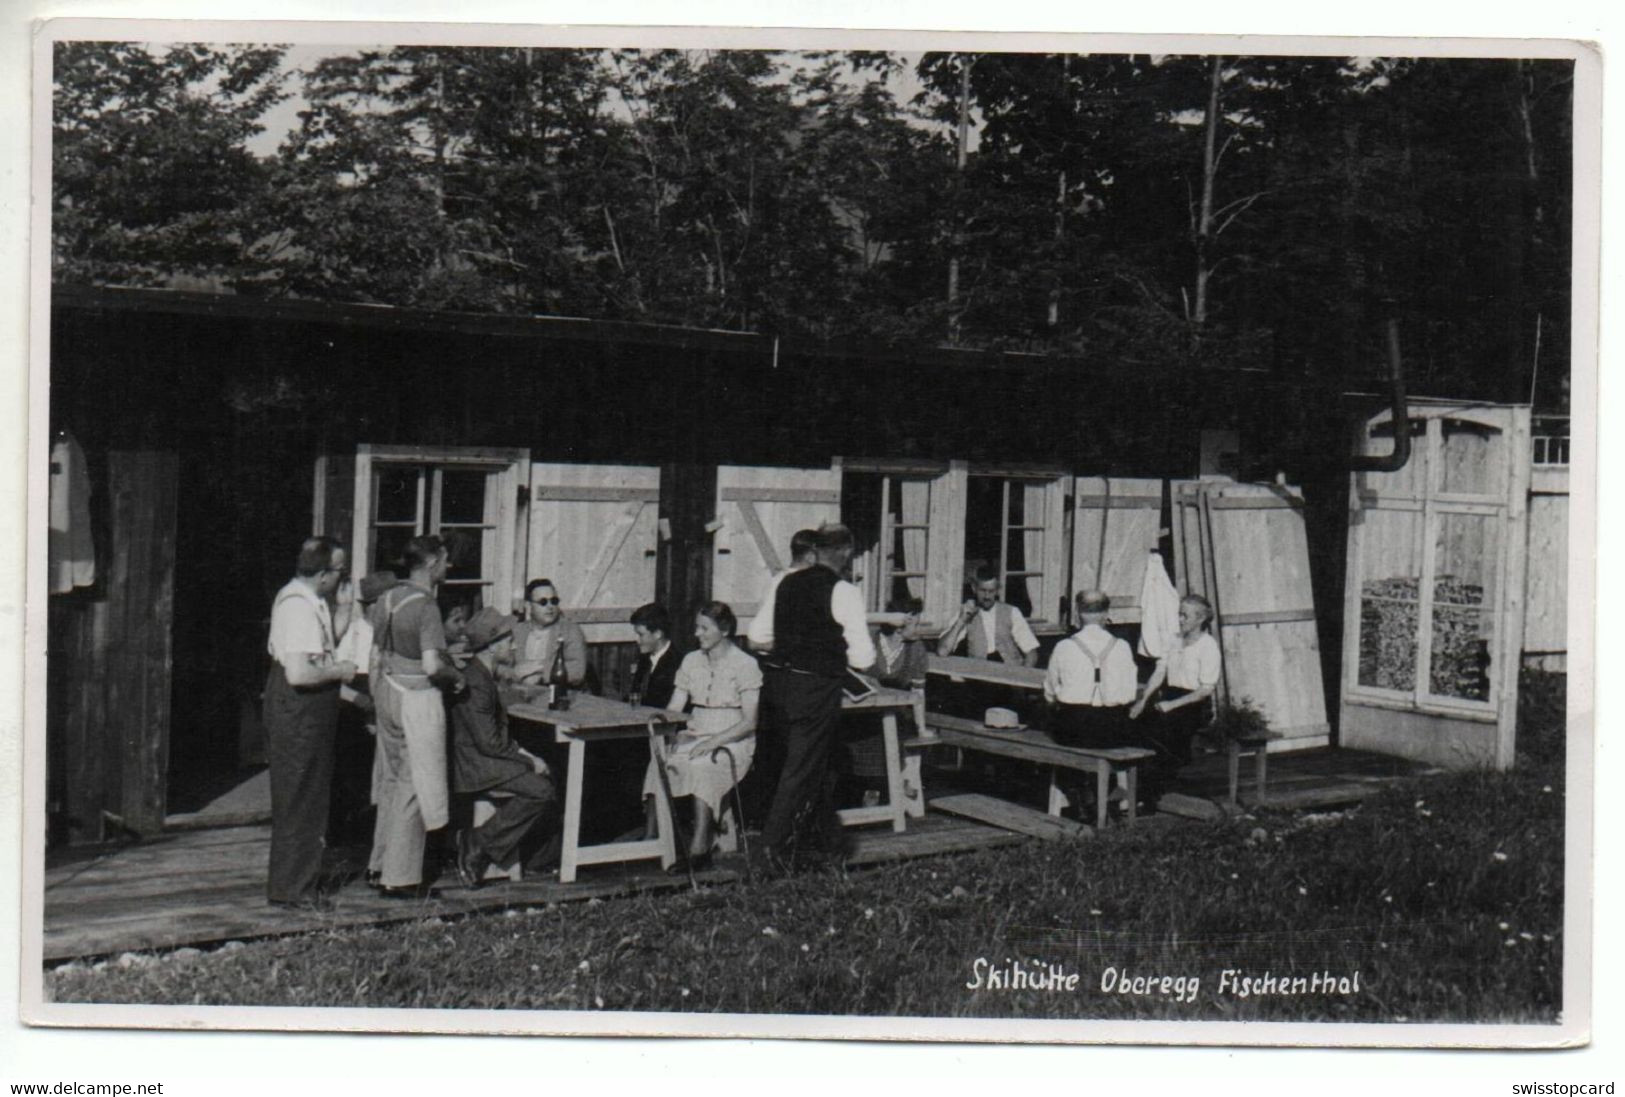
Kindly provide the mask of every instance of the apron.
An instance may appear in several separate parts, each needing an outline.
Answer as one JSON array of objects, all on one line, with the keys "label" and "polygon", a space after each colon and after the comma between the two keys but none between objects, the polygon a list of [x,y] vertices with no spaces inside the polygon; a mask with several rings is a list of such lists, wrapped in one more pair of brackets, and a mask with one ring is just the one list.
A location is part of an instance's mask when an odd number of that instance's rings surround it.
[{"label": "apron", "polygon": [[[443,699],[427,676],[382,669],[381,675],[389,699],[378,697],[395,711],[405,740],[409,773],[426,830],[434,830],[446,825],[449,819],[449,794],[446,751],[446,718]],[[413,592],[405,598],[390,604],[379,646],[385,654],[394,654],[392,627],[394,613],[403,606],[426,597],[420,592]]]}]

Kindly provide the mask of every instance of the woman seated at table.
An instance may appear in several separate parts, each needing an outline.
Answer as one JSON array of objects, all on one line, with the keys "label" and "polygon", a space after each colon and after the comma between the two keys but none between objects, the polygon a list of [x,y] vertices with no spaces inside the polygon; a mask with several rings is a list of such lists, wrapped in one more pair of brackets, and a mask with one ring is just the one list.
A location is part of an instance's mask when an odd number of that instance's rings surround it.
[{"label": "woman seated at table", "polygon": [[1149,746],[1157,752],[1154,777],[1166,780],[1191,760],[1191,739],[1205,724],[1210,714],[1209,698],[1214,694],[1221,674],[1221,652],[1217,641],[1206,628],[1214,613],[1210,604],[1203,596],[1189,595],[1181,600],[1178,616],[1180,635],[1168,654],[1159,662],[1139,699],[1131,706],[1130,717],[1137,720],[1153,698],[1156,717],[1143,732]]},{"label": "woman seated at table", "polygon": [[[887,607],[887,613],[901,615],[901,621],[873,626],[870,634],[878,656],[870,674],[883,686],[904,690],[925,686],[929,652],[919,633],[923,602],[917,597],[893,598]],[[855,799],[860,795],[864,807],[879,803],[887,778],[884,740],[879,720],[849,713],[846,746],[847,776],[855,788],[842,799]],[[912,716],[904,713],[902,733],[912,726]]]},{"label": "woman seated at table", "polygon": [[[697,616],[695,634],[700,649],[688,654],[679,666],[669,708],[680,711],[692,704],[688,727],[676,736],[665,761],[672,797],[693,797],[693,824],[689,855],[698,868],[709,861],[716,821],[726,795],[747,772],[753,759],[762,676],[757,660],[735,645],[736,617],[727,604],[715,600],[702,606]],[[651,763],[642,788],[647,804],[655,796],[659,778]]]}]

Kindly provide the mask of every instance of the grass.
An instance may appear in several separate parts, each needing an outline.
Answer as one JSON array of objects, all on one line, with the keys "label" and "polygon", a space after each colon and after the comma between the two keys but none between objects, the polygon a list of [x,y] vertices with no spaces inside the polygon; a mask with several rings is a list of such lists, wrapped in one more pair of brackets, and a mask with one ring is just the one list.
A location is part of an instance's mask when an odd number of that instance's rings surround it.
[{"label": "grass", "polygon": [[[1560,680],[1527,685],[1522,757],[1512,773],[1477,772],[1412,780],[1346,812],[1303,815],[1264,811],[1239,822],[1120,829],[1077,844],[1039,843],[849,873],[822,873],[760,885],[576,904],[390,927],[349,929],[89,968],[73,964],[47,973],[47,993],[57,1001],[266,1005],[754,1012],[973,1017],[1436,1022],[1552,1022],[1561,1008],[1563,840],[1562,698]],[[967,989],[979,957],[994,965],[1037,959],[1080,977],[1073,991]],[[1222,970],[1255,976],[1361,975],[1358,993],[1248,996],[1219,993]],[[1106,968],[1134,976],[1195,977],[1200,986],[1189,996],[1105,993],[1101,981]]]}]

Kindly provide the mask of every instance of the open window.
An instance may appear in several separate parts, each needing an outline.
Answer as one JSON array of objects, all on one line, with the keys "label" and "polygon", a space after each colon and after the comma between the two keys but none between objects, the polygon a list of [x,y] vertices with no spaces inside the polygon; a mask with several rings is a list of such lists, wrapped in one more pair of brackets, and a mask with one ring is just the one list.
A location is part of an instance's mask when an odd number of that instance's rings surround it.
[{"label": "open window", "polygon": [[923,625],[929,633],[947,625],[961,596],[962,565],[959,553],[963,538],[966,473],[964,463],[887,461],[848,459],[842,461],[841,517],[854,533],[858,550],[853,569],[870,612],[884,611],[893,600],[914,597],[924,602]]},{"label": "open window", "polygon": [[1071,476],[1047,470],[970,468],[966,492],[961,579],[966,581],[981,565],[997,570],[1004,600],[1020,610],[1036,628],[1063,629],[1067,623],[1067,565],[1071,550],[1070,513],[1066,503],[1073,487]]},{"label": "open window", "polygon": [[375,570],[388,569],[404,574],[402,555],[412,537],[428,534],[440,535],[449,547],[450,567],[438,597],[443,611],[459,605],[472,611],[486,605],[507,610],[516,585],[516,564],[523,539],[519,521],[519,490],[528,471],[528,451],[361,445],[353,455],[328,455],[318,460],[316,520],[317,530],[341,536],[352,547],[351,570],[357,580]]}]

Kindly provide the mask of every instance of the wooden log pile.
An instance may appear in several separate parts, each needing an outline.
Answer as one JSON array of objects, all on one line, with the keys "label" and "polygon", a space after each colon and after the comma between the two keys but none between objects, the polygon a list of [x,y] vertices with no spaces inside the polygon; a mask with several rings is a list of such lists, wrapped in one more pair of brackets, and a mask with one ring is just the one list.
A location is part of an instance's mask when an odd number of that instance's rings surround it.
[{"label": "wooden log pile", "polygon": [[[1471,700],[1487,701],[1489,692],[1489,645],[1484,635],[1484,588],[1448,575],[1435,580],[1429,690],[1434,695]],[[1419,614],[1418,580],[1410,576],[1368,581],[1362,589],[1359,677],[1360,684],[1410,693],[1415,687],[1415,662]]]}]

